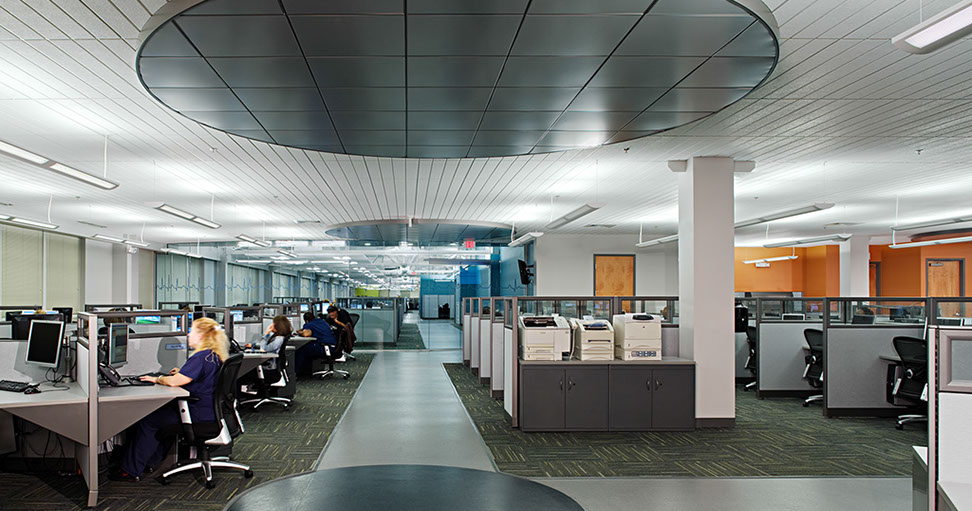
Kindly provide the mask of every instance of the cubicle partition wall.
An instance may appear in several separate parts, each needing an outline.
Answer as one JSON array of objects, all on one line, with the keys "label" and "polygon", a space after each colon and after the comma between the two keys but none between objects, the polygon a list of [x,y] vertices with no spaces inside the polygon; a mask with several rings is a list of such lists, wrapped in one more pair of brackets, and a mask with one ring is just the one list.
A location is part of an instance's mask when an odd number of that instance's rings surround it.
[{"label": "cubicle partition wall", "polygon": [[511,418],[513,415],[513,408],[515,388],[514,381],[515,378],[514,373],[516,366],[515,360],[518,356],[518,351],[516,345],[516,325],[513,320],[517,316],[514,312],[514,302],[512,298],[508,298],[504,300],[504,310],[505,316],[503,320],[504,333],[503,340],[503,375],[502,382],[504,410]]},{"label": "cubicle partition wall", "polygon": [[887,401],[888,365],[896,362],[892,341],[895,336],[925,337],[925,298],[897,297],[843,297],[824,299],[824,309],[831,313],[824,315],[824,415],[829,416],[897,416],[902,410]]},{"label": "cubicle partition wall", "polygon": [[195,301],[159,301],[156,307],[160,310],[180,310],[187,306],[191,308],[195,305],[197,305],[201,302]]},{"label": "cubicle partition wall", "polygon": [[471,298],[471,311],[469,325],[471,355],[470,362],[470,367],[474,374],[478,376],[478,371],[480,364],[480,319],[481,309],[480,304],[482,300],[479,298]]},{"label": "cubicle partition wall", "polygon": [[[754,376],[746,367],[749,357],[749,346],[747,336],[745,332],[736,332],[734,336],[735,340],[735,374],[737,383],[750,382],[754,380]],[[736,306],[741,305],[747,309],[749,316],[747,326],[756,327],[757,307],[757,302],[758,298],[735,298]]]},{"label": "cubicle partition wall", "polygon": [[490,343],[490,390],[493,398],[503,398],[503,392],[505,387],[506,369],[507,364],[505,363],[507,340],[509,334],[509,342],[512,343],[512,332],[506,328],[506,320],[511,303],[509,298],[492,298],[490,330],[491,328]]},{"label": "cubicle partition wall", "polygon": [[480,331],[479,338],[480,356],[479,377],[480,383],[489,385],[492,372],[492,358],[491,354],[492,346],[492,320],[493,298],[483,298],[480,302],[481,307],[480,320]]},{"label": "cubicle partition wall", "polygon": [[472,298],[464,298],[462,301],[462,336],[461,340],[462,344],[462,353],[463,363],[469,367],[471,360],[471,334],[470,330],[471,320]]},{"label": "cubicle partition wall", "polygon": [[303,316],[300,310],[300,303],[288,303],[280,305],[282,314],[290,319],[292,325],[295,331],[303,326]]},{"label": "cubicle partition wall", "polygon": [[22,311],[29,310],[33,311],[42,308],[38,305],[22,306],[8,305],[0,306],[0,339],[8,339],[12,338],[11,322],[6,321],[6,313],[12,311]]},{"label": "cubicle partition wall", "polygon": [[[758,397],[802,397],[821,392],[813,389],[803,376],[806,367],[805,358],[808,354],[806,338],[804,332],[808,329],[823,330],[825,303],[823,298],[757,298],[755,302],[756,307],[753,313],[755,318],[757,335],[756,346],[757,383],[756,390]],[[739,374],[737,350],[737,378]],[[748,344],[745,350],[748,357]]]},{"label": "cubicle partition wall", "polygon": [[[264,332],[272,323],[274,318],[279,315],[283,315],[284,307],[282,304],[264,304],[261,306],[262,312],[262,326]],[[292,328],[295,332],[298,325],[292,323]]]},{"label": "cubicle partition wall", "polygon": [[273,303],[281,304],[302,303],[308,303],[308,304],[317,300],[318,299],[310,297],[288,296],[276,296],[271,299]]},{"label": "cubicle partition wall", "polygon": [[262,337],[264,331],[263,322],[263,306],[252,306],[248,307],[228,307],[233,320],[232,338],[242,345],[249,343],[254,344],[258,343]]},{"label": "cubicle partition wall", "polygon": [[84,304],[84,312],[92,313],[97,312],[107,312],[113,309],[122,309],[122,311],[134,311],[142,308],[142,304]]},{"label": "cubicle partition wall", "polygon": [[[916,480],[913,488],[915,509],[919,508],[922,497],[927,505],[924,509],[948,511],[972,508],[972,438],[969,434],[969,425],[972,421],[972,328],[960,326],[931,326],[929,330],[930,347],[929,354],[928,421],[929,437],[927,455],[928,480],[922,489]],[[932,299],[929,308],[930,312],[947,311],[945,317],[966,317],[963,310],[969,305],[968,299]]]},{"label": "cubicle partition wall", "polygon": [[[678,296],[621,296],[613,297],[611,308],[611,314],[632,313],[648,314],[662,317],[662,355],[668,357],[679,357]],[[605,314],[603,308],[593,310],[591,315],[596,319],[613,320],[610,316]]]},{"label": "cubicle partition wall", "polygon": [[360,316],[355,328],[355,332],[358,342],[374,344],[376,348],[381,349],[383,345],[396,345],[404,318],[405,310],[404,299],[395,297],[352,297],[334,299],[338,306]]}]

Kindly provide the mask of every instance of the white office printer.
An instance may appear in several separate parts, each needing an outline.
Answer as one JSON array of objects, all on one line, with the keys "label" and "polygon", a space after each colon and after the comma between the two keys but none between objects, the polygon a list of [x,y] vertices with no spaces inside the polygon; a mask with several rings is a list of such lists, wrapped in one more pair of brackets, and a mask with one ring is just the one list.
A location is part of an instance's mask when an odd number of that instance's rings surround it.
[{"label": "white office printer", "polygon": [[520,355],[523,360],[543,360],[547,361],[562,360],[565,353],[569,354],[571,348],[570,327],[563,316],[520,316],[518,323],[518,331],[520,348]]},{"label": "white office printer", "polygon": [[613,324],[615,332],[615,357],[621,360],[662,360],[661,316],[644,313],[613,315]]},{"label": "white office printer", "polygon": [[584,319],[582,320],[573,318],[569,320],[573,331],[573,358],[580,360],[614,360],[614,329],[609,321],[603,320]]}]

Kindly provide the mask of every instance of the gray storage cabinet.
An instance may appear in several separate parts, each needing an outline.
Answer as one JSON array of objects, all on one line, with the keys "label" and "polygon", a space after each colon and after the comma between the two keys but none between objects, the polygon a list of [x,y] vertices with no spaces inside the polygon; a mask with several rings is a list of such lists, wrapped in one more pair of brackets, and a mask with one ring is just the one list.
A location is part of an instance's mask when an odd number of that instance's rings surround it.
[{"label": "gray storage cabinet", "polygon": [[666,363],[629,363],[616,362],[521,362],[519,386],[520,390],[520,428],[524,431],[689,431],[695,428],[695,367],[693,363],[678,364]]}]

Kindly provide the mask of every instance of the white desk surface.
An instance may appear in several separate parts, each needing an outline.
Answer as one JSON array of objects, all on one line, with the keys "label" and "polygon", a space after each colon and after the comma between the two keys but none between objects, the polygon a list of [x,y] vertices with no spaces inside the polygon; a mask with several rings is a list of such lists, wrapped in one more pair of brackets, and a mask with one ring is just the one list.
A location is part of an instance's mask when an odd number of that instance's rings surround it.
[{"label": "white desk surface", "polygon": [[927,468],[927,460],[928,448],[924,446],[913,446],[913,449],[916,456],[920,458]]},{"label": "white desk surface", "polygon": [[900,357],[896,354],[886,353],[888,354],[883,354],[879,355],[879,359],[887,361],[892,362],[899,362],[901,361]]},{"label": "white desk surface", "polygon": [[11,409],[41,406],[51,406],[83,403],[87,402],[87,396],[77,382],[59,384],[68,387],[68,390],[55,390],[48,384],[41,384],[41,393],[31,394],[26,394],[15,392],[0,392],[0,409]]},{"label": "white desk surface", "polygon": [[172,387],[161,385],[152,385],[150,386],[134,386],[104,387],[99,390],[99,402],[112,402],[135,401],[146,399],[159,398],[165,398],[172,399],[189,396],[189,392],[182,388],[178,387]]},{"label": "white desk surface", "polygon": [[972,509],[972,484],[959,482],[945,481],[940,481],[937,483],[939,495],[945,499],[952,509],[961,510]]}]

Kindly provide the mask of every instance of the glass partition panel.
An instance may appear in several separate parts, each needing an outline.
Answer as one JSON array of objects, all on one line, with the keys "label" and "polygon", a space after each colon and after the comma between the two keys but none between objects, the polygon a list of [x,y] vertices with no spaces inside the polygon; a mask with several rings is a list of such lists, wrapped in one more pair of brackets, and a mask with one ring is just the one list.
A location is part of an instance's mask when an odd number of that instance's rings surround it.
[{"label": "glass partition panel", "polygon": [[479,298],[472,298],[471,301],[471,315],[474,316],[478,316],[480,312],[479,302],[480,302]]},{"label": "glass partition panel", "polygon": [[972,304],[969,299],[949,298],[935,298],[935,319],[934,323],[941,326],[972,326]]},{"label": "glass partition panel", "polygon": [[831,305],[838,303],[840,307],[836,310],[831,306],[831,324],[870,325],[878,324],[883,325],[919,324],[925,323],[925,300],[921,298],[876,298],[869,298],[831,299]]},{"label": "glass partition panel", "polygon": [[505,320],[506,304],[505,300],[495,299],[493,302],[493,323],[503,323]]},{"label": "glass partition panel", "polygon": [[513,328],[513,317],[514,315],[512,309],[512,300],[504,300],[504,307],[507,312],[504,319],[504,323],[507,328]]}]

